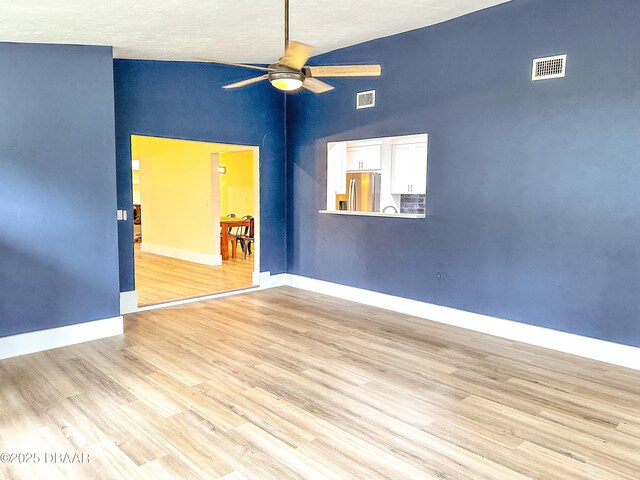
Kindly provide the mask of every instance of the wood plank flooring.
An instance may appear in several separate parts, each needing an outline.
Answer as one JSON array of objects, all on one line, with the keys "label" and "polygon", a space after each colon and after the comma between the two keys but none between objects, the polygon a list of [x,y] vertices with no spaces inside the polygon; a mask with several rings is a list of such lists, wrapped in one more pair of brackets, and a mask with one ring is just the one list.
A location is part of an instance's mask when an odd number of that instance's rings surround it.
[{"label": "wood plank flooring", "polygon": [[224,261],[222,266],[209,266],[140,251],[140,244],[136,242],[134,246],[135,258],[135,276],[139,305],[150,305],[174,300],[194,297],[251,287],[254,267],[254,257],[249,255],[244,259],[239,247],[237,256]]},{"label": "wood plank flooring", "polygon": [[600,363],[291,288],[286,287],[126,316],[126,335],[0,362],[0,452],[46,452],[89,453],[89,464],[0,464],[0,478],[17,479],[272,479],[453,479],[457,480],[592,479],[638,479],[640,470],[640,372]]}]

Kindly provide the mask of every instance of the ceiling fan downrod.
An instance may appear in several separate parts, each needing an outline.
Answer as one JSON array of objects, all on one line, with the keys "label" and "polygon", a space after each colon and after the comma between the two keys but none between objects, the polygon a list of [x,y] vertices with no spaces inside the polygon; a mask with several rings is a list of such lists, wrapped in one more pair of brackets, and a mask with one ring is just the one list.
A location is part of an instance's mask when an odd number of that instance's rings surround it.
[{"label": "ceiling fan downrod", "polygon": [[285,52],[289,42],[289,0],[284,0],[285,6],[285,26],[284,39],[285,45]]}]

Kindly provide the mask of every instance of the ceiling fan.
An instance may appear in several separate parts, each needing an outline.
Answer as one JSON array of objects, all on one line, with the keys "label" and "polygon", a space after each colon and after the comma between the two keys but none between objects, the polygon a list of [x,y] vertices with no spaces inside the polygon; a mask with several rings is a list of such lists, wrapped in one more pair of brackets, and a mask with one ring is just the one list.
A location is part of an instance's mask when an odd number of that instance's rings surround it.
[{"label": "ceiling fan", "polygon": [[265,80],[269,81],[275,88],[287,92],[293,92],[303,89],[319,94],[332,90],[334,87],[318,79],[318,77],[358,77],[381,76],[381,65],[347,65],[325,66],[309,66],[305,65],[311,53],[312,47],[308,45],[293,41],[289,41],[289,0],[285,0],[285,53],[278,61],[266,67],[218,60],[198,59],[203,61],[264,71],[265,74],[226,85],[222,88],[231,89],[242,87]]}]

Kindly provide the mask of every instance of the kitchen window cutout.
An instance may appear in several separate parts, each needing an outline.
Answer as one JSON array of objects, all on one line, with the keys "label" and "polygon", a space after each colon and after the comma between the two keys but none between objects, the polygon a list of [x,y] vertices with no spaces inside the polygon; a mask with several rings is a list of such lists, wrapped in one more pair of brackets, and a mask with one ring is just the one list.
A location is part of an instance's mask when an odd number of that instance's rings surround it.
[{"label": "kitchen window cutout", "polygon": [[327,197],[326,208],[319,213],[347,215],[357,215],[414,218],[426,218],[428,134],[418,134],[370,139],[334,142],[327,143]]}]

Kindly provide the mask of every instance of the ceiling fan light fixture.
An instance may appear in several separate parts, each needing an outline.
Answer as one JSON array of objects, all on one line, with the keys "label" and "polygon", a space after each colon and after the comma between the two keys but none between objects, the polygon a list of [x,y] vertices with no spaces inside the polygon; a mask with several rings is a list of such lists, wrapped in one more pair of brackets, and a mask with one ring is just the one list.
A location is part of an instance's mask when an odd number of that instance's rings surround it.
[{"label": "ceiling fan light fixture", "polygon": [[289,92],[296,91],[302,87],[304,80],[304,76],[301,72],[288,71],[284,72],[269,72],[269,81],[274,87],[282,91]]}]

